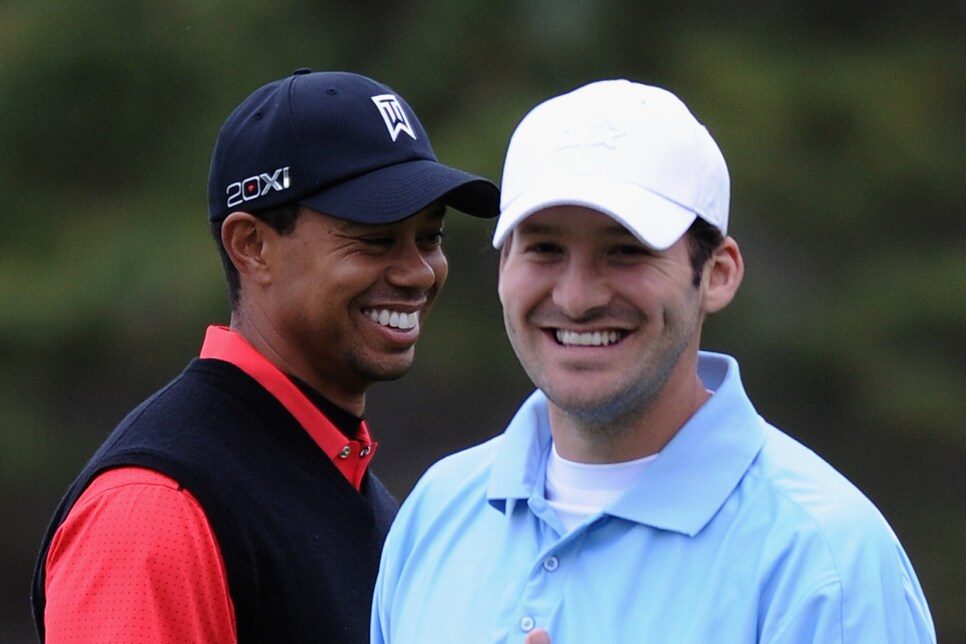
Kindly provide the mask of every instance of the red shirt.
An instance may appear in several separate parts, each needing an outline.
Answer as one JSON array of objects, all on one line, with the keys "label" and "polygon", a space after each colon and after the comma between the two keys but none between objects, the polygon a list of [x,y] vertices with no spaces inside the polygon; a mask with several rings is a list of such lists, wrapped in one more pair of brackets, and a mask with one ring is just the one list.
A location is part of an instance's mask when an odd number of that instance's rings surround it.
[{"label": "red shirt", "polygon": [[[47,642],[116,642],[121,641],[229,643],[237,641],[234,613],[225,568],[218,544],[201,506],[190,492],[165,475],[141,467],[123,467],[101,473],[81,495],[54,536],[47,555],[45,625]],[[223,327],[209,327],[200,357],[218,359],[235,364],[269,391],[287,408],[357,490],[376,448],[363,422],[355,439],[345,438],[295,384],[237,334]]]}]

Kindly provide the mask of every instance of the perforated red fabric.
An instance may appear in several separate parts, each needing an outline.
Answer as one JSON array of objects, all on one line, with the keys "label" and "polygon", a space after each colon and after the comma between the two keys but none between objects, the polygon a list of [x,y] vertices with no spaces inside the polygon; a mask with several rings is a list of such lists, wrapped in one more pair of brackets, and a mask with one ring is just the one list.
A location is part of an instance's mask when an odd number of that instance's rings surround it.
[{"label": "perforated red fabric", "polygon": [[128,467],[111,470],[98,476],[79,499],[55,535],[46,560],[46,642],[143,642],[181,644],[185,642],[229,643],[237,641],[233,606],[229,594],[226,574],[219,548],[199,502],[173,479],[145,468]]}]

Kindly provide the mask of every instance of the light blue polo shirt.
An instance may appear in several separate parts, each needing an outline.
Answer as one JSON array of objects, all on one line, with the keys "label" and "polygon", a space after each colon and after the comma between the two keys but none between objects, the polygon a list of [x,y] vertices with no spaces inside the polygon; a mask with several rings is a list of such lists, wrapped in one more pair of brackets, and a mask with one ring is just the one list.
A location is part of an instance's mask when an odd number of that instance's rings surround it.
[{"label": "light blue polo shirt", "polygon": [[701,352],[699,376],[713,394],[622,497],[566,535],[544,497],[545,469],[551,442],[545,396],[539,390],[524,403],[502,436],[441,460],[426,473],[404,503],[388,537],[374,593],[372,643],[521,643],[529,629],[546,628],[555,644],[601,644],[635,642],[670,644],[748,643],[873,644],[936,642],[933,623],[917,577],[893,531],[868,499],[821,458],[759,417],[744,391],[734,358]]}]

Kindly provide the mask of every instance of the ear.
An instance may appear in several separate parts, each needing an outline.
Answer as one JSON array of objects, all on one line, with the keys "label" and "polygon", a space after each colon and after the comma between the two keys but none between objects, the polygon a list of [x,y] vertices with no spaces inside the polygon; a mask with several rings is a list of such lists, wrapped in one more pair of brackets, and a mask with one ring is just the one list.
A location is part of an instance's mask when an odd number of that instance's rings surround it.
[{"label": "ear", "polygon": [[723,309],[732,301],[742,281],[744,272],[744,263],[738,244],[732,237],[727,236],[712,254],[705,266],[702,278],[703,295],[702,300],[702,307],[705,313],[713,313]]},{"label": "ear", "polygon": [[229,257],[243,280],[248,279],[260,284],[267,284],[271,281],[265,254],[268,226],[249,212],[237,211],[227,216],[222,225],[221,232],[222,243]]}]

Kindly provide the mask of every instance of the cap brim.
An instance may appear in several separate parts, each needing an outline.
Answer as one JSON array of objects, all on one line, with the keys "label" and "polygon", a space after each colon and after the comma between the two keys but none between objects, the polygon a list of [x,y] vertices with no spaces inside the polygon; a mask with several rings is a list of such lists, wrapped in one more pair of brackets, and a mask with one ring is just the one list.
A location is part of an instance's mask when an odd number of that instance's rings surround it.
[{"label": "cap brim", "polygon": [[481,218],[491,218],[499,215],[499,188],[489,180],[430,160],[420,159],[385,167],[347,181],[299,200],[302,204],[333,217],[365,224],[383,224],[399,221],[415,214],[438,200],[464,213]]},{"label": "cap brim", "polygon": [[602,212],[622,224],[642,242],[655,250],[664,250],[670,247],[686,232],[697,216],[694,212],[664,197],[639,186],[620,181],[596,177],[568,177],[538,184],[517,196],[504,205],[494,233],[493,247],[500,248],[509,232],[524,219],[539,211],[556,206],[579,206]]}]

